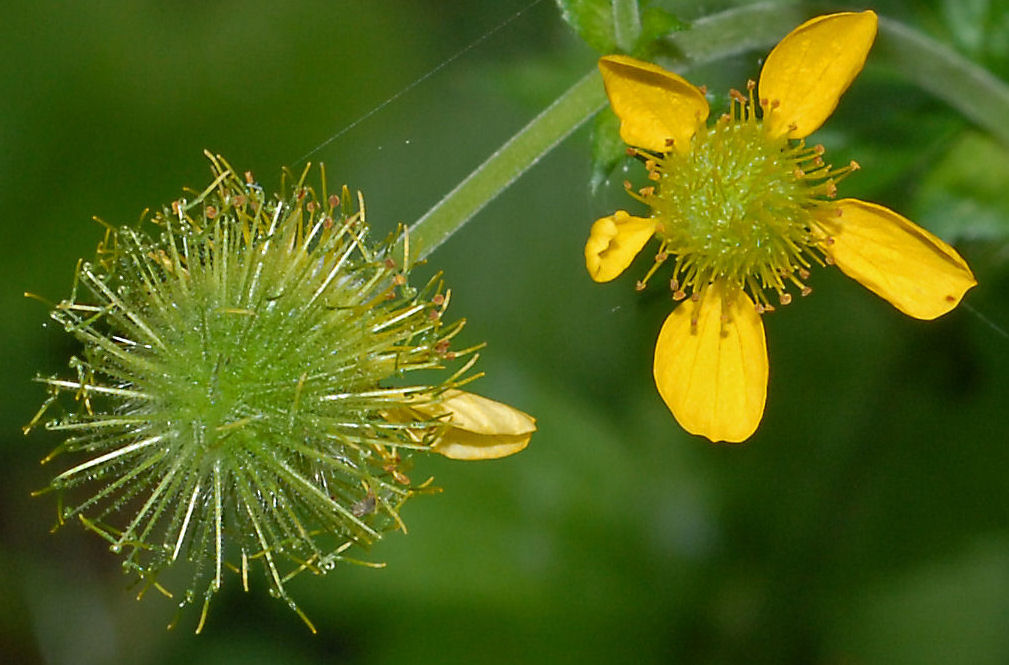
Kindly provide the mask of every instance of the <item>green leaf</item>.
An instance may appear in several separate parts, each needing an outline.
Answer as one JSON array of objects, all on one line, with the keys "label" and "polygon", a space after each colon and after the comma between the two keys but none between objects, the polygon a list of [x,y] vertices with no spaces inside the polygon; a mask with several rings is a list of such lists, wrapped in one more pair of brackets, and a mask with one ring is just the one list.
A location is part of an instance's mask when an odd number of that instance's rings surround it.
[{"label": "green leaf", "polygon": [[686,24],[669,11],[645,1],[633,0],[557,0],[562,16],[587,43],[602,54],[621,52],[647,58],[659,50],[658,42],[663,37],[686,28]]},{"label": "green leaf", "polygon": [[670,12],[659,7],[651,6],[643,9],[641,13],[641,33],[634,51],[635,55],[646,59],[659,49],[660,39],[674,32],[678,32],[686,29],[689,25]]},{"label": "green leaf", "polygon": [[612,9],[614,32],[617,48],[626,53],[633,52],[639,41],[642,31],[641,18],[638,5],[638,0],[612,0]]},{"label": "green leaf", "polygon": [[556,0],[563,18],[575,31],[579,36],[598,52],[606,54],[615,52],[617,48],[617,41],[614,23],[614,14],[611,0]]}]

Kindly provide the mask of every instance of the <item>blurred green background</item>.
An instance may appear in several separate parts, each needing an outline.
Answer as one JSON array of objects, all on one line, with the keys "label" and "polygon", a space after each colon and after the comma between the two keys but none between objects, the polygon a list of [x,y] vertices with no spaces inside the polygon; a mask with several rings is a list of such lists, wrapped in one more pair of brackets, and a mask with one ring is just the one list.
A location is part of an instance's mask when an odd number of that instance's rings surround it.
[{"label": "blurred green background", "polygon": [[[80,3],[45,1],[7,5],[0,20],[0,207],[2,214],[3,479],[0,488],[0,663],[69,664],[536,663],[1009,663],[1009,302],[1009,151],[872,59],[819,137],[839,164],[856,157],[864,169],[844,184],[843,193],[887,204],[957,243],[981,282],[959,309],[932,324],[908,319],[834,269],[814,273],[814,295],[765,318],[772,367],[767,412],[758,433],[744,446],[714,445],[682,433],[658,397],[650,378],[652,344],[670,305],[662,288],[635,294],[632,275],[600,287],[583,270],[582,247],[592,220],[625,204],[619,181],[590,194],[589,132],[584,128],[559,146],[430,258],[453,287],[452,311],[470,320],[464,338],[488,341],[477,390],[534,413],[541,427],[527,451],[506,460],[469,464],[425,457],[417,462],[446,492],[412,501],[403,511],[411,533],[390,535],[370,554],[385,570],[345,566],[325,577],[296,579],[291,591],[321,631],[316,637],[257,581],[246,595],[232,576],[213,606],[204,635],[193,636],[198,609],[168,633],[173,605],[154,593],[138,603],[104,542],[74,526],[52,534],[54,499],[29,497],[63,466],[37,463],[58,441],[46,432],[20,433],[45,393],[30,377],[64,371],[75,344],[49,325],[45,306],[21,296],[26,289],[55,300],[67,295],[77,257],[90,255],[102,232],[91,216],[122,224],[210,180],[203,148],[219,152],[272,190],[289,164],[530,3],[526,0],[392,0],[189,2],[108,0]],[[326,163],[331,182],[363,189],[378,234],[417,218],[507,138],[594,64],[595,54],[563,25],[553,1],[545,0],[312,156]],[[873,7],[934,37],[1006,80],[1009,70],[1009,8],[986,0],[891,1]],[[762,53],[749,53],[691,73],[690,79],[721,92],[757,74]],[[660,2],[688,21],[732,3]]]}]

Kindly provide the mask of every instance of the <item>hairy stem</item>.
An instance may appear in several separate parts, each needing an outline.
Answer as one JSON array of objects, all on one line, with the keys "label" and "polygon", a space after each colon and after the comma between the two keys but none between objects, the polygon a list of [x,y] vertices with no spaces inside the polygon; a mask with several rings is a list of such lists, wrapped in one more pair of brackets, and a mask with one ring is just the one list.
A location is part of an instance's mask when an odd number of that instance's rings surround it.
[{"label": "hairy stem", "polygon": [[873,57],[881,64],[892,67],[919,87],[945,102],[979,127],[1009,146],[1009,86],[982,67],[970,61],[947,46],[897,21],[881,17],[879,24],[880,31]]},{"label": "hairy stem", "polygon": [[[606,100],[599,73],[594,68],[559,97],[555,102],[531,121],[410,227],[409,235],[413,261],[425,258],[550,150],[602,108]],[[1009,86],[942,44],[896,21],[881,18],[879,43],[873,57],[892,67],[1009,145],[1009,92]],[[694,22],[690,30],[671,34],[665,39],[682,55],[673,67],[681,73],[696,65],[771,46],[807,17],[799,3],[766,2],[733,9],[705,17]]]}]

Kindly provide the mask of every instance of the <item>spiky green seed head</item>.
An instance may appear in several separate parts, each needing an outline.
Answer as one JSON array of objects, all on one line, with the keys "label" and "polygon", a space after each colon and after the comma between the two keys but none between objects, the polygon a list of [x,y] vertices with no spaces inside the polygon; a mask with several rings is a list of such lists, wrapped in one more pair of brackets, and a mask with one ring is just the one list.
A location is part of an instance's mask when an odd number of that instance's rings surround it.
[{"label": "spiky green seed head", "polygon": [[[60,494],[59,523],[77,521],[105,539],[144,588],[165,589],[165,571],[183,569],[188,580],[176,597],[181,607],[202,599],[201,629],[210,600],[232,569],[247,583],[249,568],[263,568],[271,592],[305,618],[289,596],[284,584],[299,572],[326,573],[358,546],[369,546],[388,531],[403,527],[398,511],[405,501],[428,487],[409,478],[412,452],[431,450],[445,430],[445,422],[416,409],[419,404],[437,404],[444,394],[464,382],[475,358],[474,349],[449,350],[463,323],[442,321],[450,297],[437,276],[419,290],[408,285],[409,263],[392,253],[401,233],[375,245],[369,241],[363,198],[326,193],[324,177],[321,192],[287,174],[280,196],[268,198],[248,173],[240,178],[222,158],[211,157],[214,181],[204,190],[172,204],[139,227],[110,228],[93,261],[79,263],[71,296],[54,307],[52,317],[84,347],[70,362],[70,377],[39,377],[51,394],[26,431],[55,403],[66,403],[67,412],[44,426],[67,437],[45,461],[64,456],[72,460],[48,488]],[[451,371],[445,365],[469,357]],[[422,369],[423,382],[408,376]]]}]

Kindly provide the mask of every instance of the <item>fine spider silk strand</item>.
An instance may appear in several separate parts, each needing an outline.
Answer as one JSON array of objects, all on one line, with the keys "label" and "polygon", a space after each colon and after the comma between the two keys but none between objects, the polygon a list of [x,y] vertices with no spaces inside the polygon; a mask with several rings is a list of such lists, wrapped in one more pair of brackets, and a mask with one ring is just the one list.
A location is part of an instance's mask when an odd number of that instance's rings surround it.
[{"label": "fine spider silk strand", "polygon": [[512,23],[521,16],[544,0],[533,0],[529,4],[520,9],[452,55],[350,123],[326,139],[296,160],[293,165],[301,164],[333,142],[407,93],[442,70],[467,53]]}]

